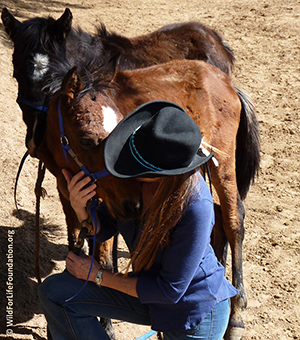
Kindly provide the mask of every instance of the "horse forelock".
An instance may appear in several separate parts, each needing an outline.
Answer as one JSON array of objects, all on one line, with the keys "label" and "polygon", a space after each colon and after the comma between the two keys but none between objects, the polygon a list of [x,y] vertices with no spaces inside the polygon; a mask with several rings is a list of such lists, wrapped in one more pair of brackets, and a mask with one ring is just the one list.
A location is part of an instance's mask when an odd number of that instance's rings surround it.
[{"label": "horse forelock", "polygon": [[103,71],[109,57],[109,53],[103,53],[104,50],[102,40],[87,33],[78,28],[73,30],[68,36],[67,43],[67,55],[52,55],[50,62],[50,71],[43,90],[48,93],[53,94],[61,90],[61,85],[65,76],[72,67],[76,66],[77,72],[80,76],[82,80],[82,91],[78,94],[79,98],[87,92],[93,90],[98,91],[108,86],[103,76]]},{"label": "horse forelock", "polygon": [[15,34],[14,43],[15,49],[18,49],[19,56],[23,58],[28,55],[32,53],[41,52],[43,48],[46,52],[52,50],[57,51],[58,47],[54,40],[51,36],[49,27],[54,23],[54,18],[35,18],[30,20],[25,21],[17,28],[17,32]]}]

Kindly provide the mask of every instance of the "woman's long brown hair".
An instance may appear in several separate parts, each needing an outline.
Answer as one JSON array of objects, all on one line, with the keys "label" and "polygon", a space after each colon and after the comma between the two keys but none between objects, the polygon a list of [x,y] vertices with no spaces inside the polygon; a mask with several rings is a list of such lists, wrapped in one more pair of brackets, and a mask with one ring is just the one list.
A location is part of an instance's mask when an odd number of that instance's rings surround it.
[{"label": "woman's long brown hair", "polygon": [[134,263],[134,271],[138,272],[142,269],[148,270],[152,265],[159,247],[164,247],[168,245],[170,231],[178,222],[184,211],[192,201],[192,196],[199,181],[199,174],[196,172],[175,176],[167,176],[163,178],[156,192],[150,201],[149,208],[143,213],[142,220],[144,226],[140,241],[136,249],[132,255],[131,260],[127,268]]}]

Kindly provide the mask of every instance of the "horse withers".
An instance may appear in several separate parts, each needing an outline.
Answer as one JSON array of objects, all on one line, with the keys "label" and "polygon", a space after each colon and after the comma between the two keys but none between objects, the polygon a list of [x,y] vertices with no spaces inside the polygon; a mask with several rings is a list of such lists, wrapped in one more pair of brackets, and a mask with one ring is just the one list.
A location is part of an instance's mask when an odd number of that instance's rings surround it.
[{"label": "horse withers", "polygon": [[[180,105],[197,123],[202,133],[205,145],[212,146],[219,165],[210,164],[212,177],[212,182],[218,196],[222,212],[222,223],[215,226],[215,229],[224,227],[224,231],[216,229],[214,243],[218,259],[222,261],[223,247],[228,239],[232,254],[232,282],[240,292],[232,301],[231,316],[226,338],[234,340],[240,339],[243,328],[242,312],[246,305],[246,297],[243,283],[242,254],[244,208],[241,200],[246,194],[259,169],[260,147],[258,125],[253,106],[245,95],[234,88],[228,76],[213,66],[201,61],[181,60],[137,70],[127,71],[116,70],[113,76],[97,63],[88,72],[86,67],[71,69],[66,75],[61,89],[52,99],[48,114],[46,141],[51,144],[52,156],[60,167],[65,167],[58,131],[58,104],[60,100],[62,117],[68,129],[66,133],[73,151],[85,166],[96,171],[104,170],[103,155],[104,136],[109,132],[105,127],[106,118],[117,121],[124,116],[145,102],[158,99],[171,101]],[[99,194],[108,199],[112,192],[107,187],[106,178],[97,182]],[[112,179],[116,187],[120,188],[125,184],[116,179]],[[128,194],[135,192],[136,187],[130,187]],[[112,214],[116,214],[113,206],[109,204]],[[92,73],[92,81],[86,81]],[[107,67],[111,70],[113,61]],[[98,77],[94,77],[98,71]]]}]

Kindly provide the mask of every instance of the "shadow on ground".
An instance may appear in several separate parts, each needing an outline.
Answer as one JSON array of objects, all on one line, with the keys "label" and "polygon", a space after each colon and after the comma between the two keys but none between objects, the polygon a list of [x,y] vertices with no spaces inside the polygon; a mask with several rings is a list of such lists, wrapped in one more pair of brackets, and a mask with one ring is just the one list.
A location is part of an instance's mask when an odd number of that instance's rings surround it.
[{"label": "shadow on ground", "polygon": [[[7,328],[7,314],[6,309],[12,297],[13,306],[13,323],[14,325],[26,322],[33,318],[34,315],[42,313],[38,297],[38,284],[35,278],[35,216],[21,209],[22,218],[24,222],[21,226],[16,228],[0,226],[0,238],[1,242],[0,253],[0,270],[1,274],[0,279],[0,334],[4,334]],[[68,246],[60,243],[58,236],[61,240],[61,232],[60,227],[53,225],[46,225],[46,221],[42,219],[40,221],[41,228],[40,237],[41,244],[40,257],[40,263],[42,280],[52,272],[58,264],[54,261],[61,261],[65,260],[68,250]],[[34,335],[34,329],[16,326],[12,328],[15,333],[27,334],[27,332]],[[16,211],[14,216],[18,217]],[[13,285],[13,296],[11,289]],[[13,260],[10,259],[13,253]],[[39,337],[34,338],[39,339]]]}]

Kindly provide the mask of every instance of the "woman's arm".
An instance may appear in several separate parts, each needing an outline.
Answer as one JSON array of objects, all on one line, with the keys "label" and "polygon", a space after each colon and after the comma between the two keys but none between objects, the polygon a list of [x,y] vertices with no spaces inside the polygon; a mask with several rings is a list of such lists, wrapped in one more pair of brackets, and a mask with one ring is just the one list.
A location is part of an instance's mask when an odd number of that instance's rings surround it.
[{"label": "woman's arm", "polygon": [[[137,282],[137,277],[129,277],[122,274],[114,274],[104,269],[102,276],[101,286],[111,288],[132,296],[134,297],[138,297],[136,288]],[[70,274],[76,277],[76,278],[86,280],[90,269],[92,257],[91,256],[85,257],[75,255],[73,252],[70,252],[66,260],[66,267]],[[98,262],[94,261],[92,270],[89,279],[90,282],[95,282],[95,277],[101,268],[101,266]],[[101,287],[98,288],[101,289]]]}]

